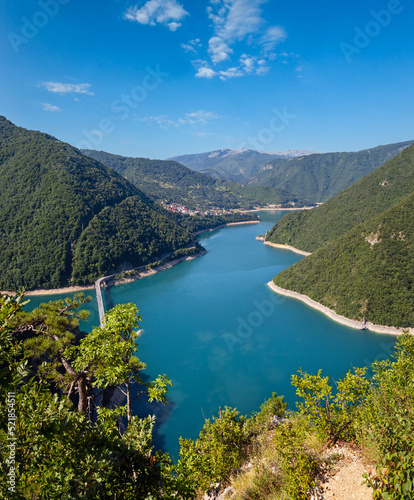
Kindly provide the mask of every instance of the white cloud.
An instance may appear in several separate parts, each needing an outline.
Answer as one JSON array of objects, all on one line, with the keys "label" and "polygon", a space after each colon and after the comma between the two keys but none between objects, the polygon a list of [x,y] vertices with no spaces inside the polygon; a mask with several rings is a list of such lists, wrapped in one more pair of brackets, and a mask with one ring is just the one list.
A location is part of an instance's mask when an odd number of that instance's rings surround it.
[{"label": "white cloud", "polygon": [[148,0],[142,7],[138,8],[138,6],[130,7],[123,17],[128,20],[135,21],[141,24],[154,26],[157,24],[162,24],[168,27],[171,31],[175,31],[182,25],[179,21],[189,14],[177,0]]},{"label": "white cloud", "polygon": [[176,127],[187,125],[195,126],[200,125],[205,125],[214,121],[221,118],[210,111],[200,110],[192,112],[184,114],[185,115],[174,120],[165,115],[144,117],[136,118],[136,121],[147,123],[155,123],[159,125],[165,129],[171,126]]},{"label": "white cloud", "polygon": [[210,79],[218,75],[217,74],[215,71],[208,67],[202,67],[200,68],[199,68],[195,76],[199,78],[206,78]]},{"label": "white cloud", "polygon": [[[192,62],[197,71],[195,76],[199,78],[211,78],[218,77],[223,80],[248,75],[262,75],[267,73],[270,69],[268,62],[276,58],[272,52],[276,44],[286,39],[286,32],[282,26],[269,26],[265,18],[261,6],[268,0],[211,0],[207,9],[207,13],[213,32],[208,42],[208,52],[210,59],[210,64],[206,61],[198,60]],[[256,55],[243,54],[236,63],[235,59],[236,45],[242,43],[249,46],[256,51]],[[192,42],[188,44],[182,44],[182,48],[187,51],[198,52]],[[218,69],[214,67],[226,62],[229,67],[225,69]]]},{"label": "white cloud", "polygon": [[58,106],[52,105],[48,103],[43,103],[42,105],[44,110],[46,111],[55,112],[59,112],[62,110]]},{"label": "white cloud", "polygon": [[179,126],[179,123],[175,121],[170,119],[165,115],[162,115],[158,116],[151,116],[139,118],[136,119],[136,121],[150,123],[155,123],[161,126],[161,128],[168,128],[168,126],[172,126],[177,127]]},{"label": "white cloud", "polygon": [[49,92],[61,94],[68,94],[72,93],[79,94],[94,95],[94,93],[90,91],[91,84],[84,83],[80,84],[72,84],[57,82],[43,82],[37,86],[46,88]]},{"label": "white cloud", "polygon": [[228,79],[228,78],[241,77],[245,75],[245,72],[243,71],[239,68],[233,67],[235,68],[229,68],[228,70],[224,71],[220,71],[220,79],[224,81]]},{"label": "white cloud", "polygon": [[255,71],[256,74],[259,75],[263,75],[269,72],[270,71],[270,67],[269,66],[261,65],[263,66],[259,66]]},{"label": "white cloud", "polygon": [[243,54],[240,59],[240,61],[246,73],[251,73],[253,70],[256,62],[256,58],[254,57]]},{"label": "white cloud", "polygon": [[265,22],[262,16],[262,12],[260,6],[263,0],[222,0],[221,3],[215,2],[210,2],[218,7],[215,13],[213,8],[209,7],[207,11],[210,19],[213,23],[215,34],[209,41],[209,51],[213,64],[227,60],[233,52],[231,46],[238,41],[242,41],[249,35],[256,34],[262,27]]},{"label": "white cloud", "polygon": [[197,53],[198,49],[202,47],[202,44],[199,38],[197,38],[193,40],[190,40],[187,44],[183,43],[180,44],[181,48],[183,48],[185,52],[192,52]]},{"label": "white cloud", "polygon": [[214,113],[202,110],[200,110],[195,112],[189,113],[186,114],[184,120],[188,123],[192,125],[200,123],[203,124],[209,123],[214,120],[219,119],[219,116],[215,115]]}]

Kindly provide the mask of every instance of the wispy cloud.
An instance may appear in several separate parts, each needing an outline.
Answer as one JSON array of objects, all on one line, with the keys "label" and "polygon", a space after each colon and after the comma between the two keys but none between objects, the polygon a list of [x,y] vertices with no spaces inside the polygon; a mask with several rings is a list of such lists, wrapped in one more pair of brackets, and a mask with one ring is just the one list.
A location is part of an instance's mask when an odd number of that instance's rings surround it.
[{"label": "wispy cloud", "polygon": [[186,122],[192,125],[199,124],[204,124],[211,123],[211,122],[220,118],[219,116],[214,114],[214,113],[202,110],[186,114],[185,117]]},{"label": "wispy cloud", "polygon": [[71,93],[79,94],[94,95],[94,93],[90,91],[91,84],[83,83],[79,84],[75,84],[56,82],[47,82],[43,82],[37,86],[46,88],[46,90],[53,93],[64,94],[73,94]]},{"label": "wispy cloud", "polygon": [[199,60],[191,61],[197,70],[196,77],[201,78],[206,78],[210,79],[217,76],[224,81],[231,78],[241,77],[252,74],[261,75],[266,74],[270,69],[268,62],[265,58],[246,54],[243,54],[240,58],[237,65],[224,70],[215,70],[211,68],[207,61]]},{"label": "wispy cloud", "polygon": [[279,26],[272,26],[267,28],[260,41],[261,44],[265,50],[265,51],[269,51],[273,50],[276,45],[277,44],[285,40],[287,36],[286,32],[284,28]]},{"label": "wispy cloud", "polygon": [[203,47],[199,38],[196,39],[192,40],[191,40],[186,44],[187,43],[182,43],[180,44],[181,48],[183,48],[185,52],[192,52],[197,53],[199,48]]},{"label": "wispy cloud", "polygon": [[201,125],[205,125],[221,118],[219,116],[209,111],[202,110],[198,110],[193,112],[187,113],[183,116],[173,119],[170,118],[166,115],[155,116],[139,117],[135,118],[136,121],[147,123],[156,123],[162,128],[166,129],[172,126],[177,128],[178,127],[186,125],[196,126]]},{"label": "wispy cloud", "polygon": [[128,9],[124,16],[125,19],[137,22],[144,25],[154,26],[157,24],[161,24],[167,26],[171,31],[175,31],[183,25],[180,22],[183,18],[189,14],[177,0],[149,0],[141,7],[135,6]]},{"label": "wispy cloud", "polygon": [[62,110],[58,106],[52,105],[48,103],[43,103],[42,105],[44,110],[46,111],[53,112],[59,112]]},{"label": "wispy cloud", "polygon": [[209,41],[209,52],[213,63],[218,63],[227,60],[233,52],[232,46],[238,41],[241,41],[250,35],[258,32],[264,23],[261,13],[260,5],[264,0],[223,0],[219,1],[213,0],[207,10],[208,15],[213,24],[214,30],[214,34]]},{"label": "wispy cloud", "polygon": [[241,77],[245,75],[245,72],[239,68],[235,67],[228,69],[224,71],[220,71],[220,79],[224,81],[228,79],[229,78]]}]

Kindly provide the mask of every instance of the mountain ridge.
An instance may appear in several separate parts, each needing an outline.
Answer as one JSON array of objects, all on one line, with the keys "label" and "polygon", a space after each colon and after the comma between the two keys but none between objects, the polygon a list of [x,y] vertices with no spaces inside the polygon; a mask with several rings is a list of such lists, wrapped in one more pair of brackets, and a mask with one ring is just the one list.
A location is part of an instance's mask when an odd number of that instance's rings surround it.
[{"label": "mountain ridge", "polygon": [[[241,148],[233,150],[227,148],[203,153],[177,156],[169,159],[181,163],[185,166],[195,171],[202,172],[215,178],[219,178],[235,182],[242,183],[257,172],[263,164],[275,158],[281,158],[286,159],[291,157],[286,152],[274,153],[269,153],[257,151],[251,149]],[[241,161],[243,165],[243,168],[239,166]]]},{"label": "mountain ridge", "polygon": [[322,205],[312,210],[293,213],[284,216],[271,230],[266,238],[270,242],[280,244],[287,244],[304,251],[312,252],[343,234],[357,224],[362,222],[383,211],[414,190],[414,169],[410,167],[414,162],[414,144],[403,150],[400,154],[349,187],[345,189]]},{"label": "mountain ridge", "polygon": [[155,160],[138,157],[134,158],[111,154],[103,151],[83,150],[83,153],[103,163],[128,179],[137,187],[157,202],[176,203],[184,205],[191,209],[207,208],[246,209],[251,209],[261,205],[268,205],[296,203],[304,203],[298,197],[276,188],[254,186],[246,187],[229,181],[214,179],[199,172],[194,171],[173,160]]},{"label": "mountain ridge", "polygon": [[406,141],[367,149],[355,152],[343,153],[331,153],[315,154],[286,160],[275,159],[264,165],[255,176],[249,179],[246,185],[257,185],[275,187],[291,192],[298,196],[307,198],[314,202],[325,202],[369,173],[378,168],[389,160],[396,156],[414,141]]}]

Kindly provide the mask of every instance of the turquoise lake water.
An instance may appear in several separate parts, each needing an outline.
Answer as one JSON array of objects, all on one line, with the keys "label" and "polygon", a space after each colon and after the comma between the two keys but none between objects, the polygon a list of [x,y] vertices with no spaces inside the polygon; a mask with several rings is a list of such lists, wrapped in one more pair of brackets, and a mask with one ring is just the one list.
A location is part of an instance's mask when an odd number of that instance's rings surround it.
[{"label": "turquoise lake water", "polygon": [[[284,212],[260,212],[261,223],[227,227],[200,235],[200,242],[209,251],[204,257],[182,263],[168,270],[136,282],[111,288],[105,295],[106,306],[133,301],[141,311],[143,332],[139,339],[139,358],[148,365],[144,373],[150,380],[165,372],[174,383],[169,392],[169,405],[148,404],[139,398],[135,404],[135,412],[142,415],[148,411],[157,415],[156,446],[178,457],[178,437],[196,438],[205,420],[226,406],[237,407],[242,414],[248,414],[259,409],[260,405],[274,392],[284,396],[293,410],[295,402],[295,391],[290,382],[291,375],[302,369],[315,374],[321,367],[324,374],[339,379],[352,367],[368,365],[376,359],[385,359],[393,352],[395,337],[356,330],[338,324],[297,300],[277,295],[265,285],[273,276],[303,257],[287,250],[272,248],[255,239],[258,234],[264,234],[283,216]],[[96,305],[94,300],[91,308],[93,314],[87,325],[98,324]],[[34,298],[36,303],[53,297]]]}]

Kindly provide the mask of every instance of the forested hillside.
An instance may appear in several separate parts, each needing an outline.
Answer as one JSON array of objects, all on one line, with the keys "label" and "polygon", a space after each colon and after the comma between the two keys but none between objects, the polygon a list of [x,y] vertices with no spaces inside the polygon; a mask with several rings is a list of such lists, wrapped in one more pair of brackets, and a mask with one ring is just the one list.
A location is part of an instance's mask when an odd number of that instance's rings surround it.
[{"label": "forested hillside", "polygon": [[405,148],[414,142],[409,141],[400,143],[377,147],[357,152],[315,154],[286,160],[278,158],[270,161],[255,175],[246,184],[274,187],[288,191],[300,197],[306,198],[314,202],[324,202],[353,184],[397,155]]},{"label": "forested hillside", "polygon": [[274,279],[275,285],[304,294],[342,315],[352,319],[367,321],[377,324],[399,327],[414,327],[414,192],[400,202],[395,204],[387,210],[356,226],[345,234],[279,274]]},{"label": "forested hillside", "polygon": [[366,221],[390,207],[414,191],[414,144],[391,160],[333,198],[321,206],[311,211],[291,213],[283,217],[272,229],[267,236],[267,240],[274,243],[282,244],[286,243],[299,249],[311,252],[344,234],[358,224]]},{"label": "forested hillside", "polygon": [[97,160],[116,171],[153,199],[161,202],[182,204],[191,209],[200,209],[219,208],[232,209],[239,208],[248,209],[269,204],[282,204],[295,203],[299,206],[303,206],[303,202],[298,197],[279,189],[271,187],[245,187],[235,183],[222,180],[217,180],[203,174],[194,171],[174,161],[152,160],[144,158],[131,158],[107,153],[102,151],[84,150],[83,153]]},{"label": "forested hillside", "polygon": [[3,117],[0,118],[0,289],[37,288],[54,288],[66,285],[90,282],[125,262],[135,265],[145,264],[147,260],[157,260],[162,254],[186,245],[192,241],[192,235],[173,221],[165,211],[129,182],[111,169],[84,155],[78,150],[46,134],[17,127]]}]

